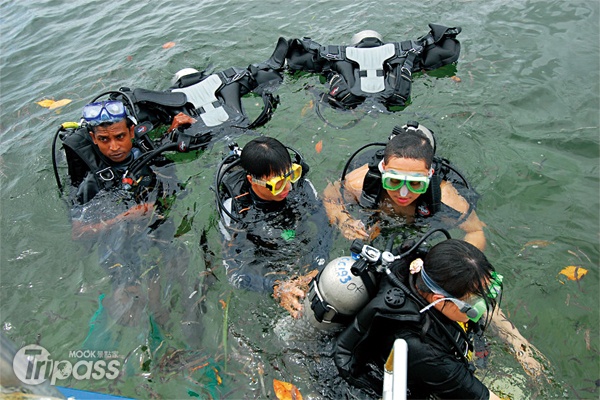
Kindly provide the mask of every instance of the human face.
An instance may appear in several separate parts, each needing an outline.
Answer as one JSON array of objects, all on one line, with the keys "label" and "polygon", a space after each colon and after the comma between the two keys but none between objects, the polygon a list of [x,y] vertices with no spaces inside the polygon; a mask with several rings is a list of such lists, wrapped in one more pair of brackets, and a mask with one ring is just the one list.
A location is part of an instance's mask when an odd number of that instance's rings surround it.
[{"label": "human face", "polygon": [[[424,180],[432,175],[433,171],[432,169],[428,169],[425,160],[421,160],[406,158],[401,158],[393,157],[389,159],[387,163],[383,162],[381,164],[381,169],[383,173],[394,173],[397,175],[405,177],[418,177],[423,180]],[[399,206],[404,207],[408,206],[414,202],[421,194],[410,190],[406,184],[396,190],[385,189],[392,201]]]},{"label": "human face", "polygon": [[[449,318],[456,321],[466,322],[470,320],[477,323],[487,310],[487,303],[485,299],[478,295],[474,294],[467,295],[463,298],[459,299],[453,297],[440,287],[421,270],[423,281],[434,294],[432,296],[432,305],[434,305]],[[502,286],[503,276],[493,271],[491,280],[487,282],[488,288],[487,296],[491,299],[496,299],[500,294],[502,290]]]},{"label": "human face", "polygon": [[[447,317],[451,320],[461,322],[468,322],[470,319],[466,313],[461,311],[461,306],[450,300],[450,298],[446,298],[446,299],[435,305],[435,307]],[[433,294],[433,301],[440,300],[445,298],[445,296],[441,294]]]},{"label": "human face", "polygon": [[90,132],[93,141],[98,147],[101,153],[113,162],[118,163],[124,161],[129,155],[133,146],[134,132],[134,127],[132,126],[128,128],[126,120],[124,119],[120,121],[106,126],[99,126],[95,128],[95,132]]},{"label": "human face", "polygon": [[297,182],[300,178],[302,174],[302,167],[298,164],[293,163],[288,172],[283,175],[274,174],[267,177],[262,177],[262,179],[254,178],[250,175],[247,175],[253,190],[261,199],[271,201],[280,201],[286,198],[291,188],[291,183]]}]

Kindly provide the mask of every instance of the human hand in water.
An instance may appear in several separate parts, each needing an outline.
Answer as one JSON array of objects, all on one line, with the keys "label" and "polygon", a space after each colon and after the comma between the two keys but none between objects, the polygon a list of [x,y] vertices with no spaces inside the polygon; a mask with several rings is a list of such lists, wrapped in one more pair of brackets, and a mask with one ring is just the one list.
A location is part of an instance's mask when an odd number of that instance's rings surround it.
[{"label": "human hand in water", "polygon": [[294,318],[298,319],[302,315],[303,309],[302,301],[308,291],[310,283],[319,271],[314,270],[303,276],[295,277],[286,281],[280,281],[273,289],[273,296],[290,314]]},{"label": "human hand in water", "polygon": [[369,238],[369,234],[367,231],[363,222],[359,220],[349,217],[339,224],[340,230],[344,237],[350,240],[359,239],[365,240]]},{"label": "human hand in water", "polygon": [[168,131],[169,132],[171,132],[180,127],[186,125],[190,125],[198,121],[194,118],[188,115],[181,112],[175,116]]}]

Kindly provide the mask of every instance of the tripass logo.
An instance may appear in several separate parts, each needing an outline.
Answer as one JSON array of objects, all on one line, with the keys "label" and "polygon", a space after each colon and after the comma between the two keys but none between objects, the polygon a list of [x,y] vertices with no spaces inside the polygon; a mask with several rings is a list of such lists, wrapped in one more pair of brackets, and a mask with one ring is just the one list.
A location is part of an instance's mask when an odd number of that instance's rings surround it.
[{"label": "tripass logo", "polygon": [[106,379],[113,380],[119,375],[121,364],[117,352],[109,351],[78,350],[69,352],[69,358],[80,359],[73,364],[67,360],[52,360],[48,351],[39,345],[28,345],[17,351],[13,360],[13,369],[17,378],[27,385],[38,385],[49,379],[53,386],[57,380],[65,380],[71,376],[78,380],[92,379],[97,380]]}]

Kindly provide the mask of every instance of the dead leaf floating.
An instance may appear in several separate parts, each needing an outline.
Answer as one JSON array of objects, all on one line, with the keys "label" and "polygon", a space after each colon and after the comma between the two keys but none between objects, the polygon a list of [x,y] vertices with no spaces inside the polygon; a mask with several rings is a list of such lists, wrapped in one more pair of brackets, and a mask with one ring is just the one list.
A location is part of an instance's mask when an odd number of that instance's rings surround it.
[{"label": "dead leaf floating", "polygon": [[51,99],[45,99],[35,103],[42,107],[50,109],[55,109],[63,106],[69,104],[72,100],[68,99],[64,99],[56,101]]},{"label": "dead leaf floating", "polygon": [[273,382],[273,387],[278,400],[302,400],[302,396],[298,388],[294,385],[290,383],[281,381],[274,379]]},{"label": "dead leaf floating", "polygon": [[586,275],[588,271],[585,269],[581,267],[577,266],[568,266],[559,272],[561,274],[567,277],[567,279],[572,280],[579,281],[582,277]]},{"label": "dead leaf floating", "polygon": [[302,108],[301,112],[301,116],[304,117],[308,111],[312,109],[314,106],[313,100],[311,100]]},{"label": "dead leaf floating", "polygon": [[323,142],[321,139],[317,144],[316,142],[315,149],[317,153],[321,153],[323,146]]},{"label": "dead leaf floating", "polygon": [[169,49],[175,46],[177,44],[174,42],[167,42],[161,46],[163,47],[161,48],[165,49]]}]

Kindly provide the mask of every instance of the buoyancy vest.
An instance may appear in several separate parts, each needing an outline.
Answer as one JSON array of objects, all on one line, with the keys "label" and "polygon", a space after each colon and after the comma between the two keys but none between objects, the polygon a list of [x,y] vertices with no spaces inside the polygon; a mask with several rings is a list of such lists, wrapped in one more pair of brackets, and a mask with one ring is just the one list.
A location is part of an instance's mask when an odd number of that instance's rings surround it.
[{"label": "buoyancy vest", "polygon": [[[279,102],[279,98],[272,94],[270,86],[280,82],[283,78],[280,73],[271,68],[269,62],[254,64],[245,69],[231,67],[225,70],[207,75],[203,72],[194,73],[181,77],[170,90],[174,93],[183,93],[187,100],[186,106],[189,114],[195,117],[209,129],[217,126],[224,125],[247,129],[251,129],[263,125],[269,121]],[[264,105],[262,113],[253,121],[249,121],[242,105],[242,97],[250,92],[254,92],[262,97]]]},{"label": "buoyancy vest", "polygon": [[334,360],[342,376],[358,386],[368,387],[381,394],[383,375],[383,367],[396,339],[403,338],[416,346],[408,350],[417,354],[421,343],[436,348],[441,352],[450,355],[470,369],[468,358],[473,346],[469,336],[459,324],[446,318],[438,310],[432,309],[420,314],[420,310],[428,304],[411,288],[407,277],[403,278],[403,287],[396,286],[385,276],[381,282],[379,292],[359,313],[351,324],[336,337]]},{"label": "buoyancy vest", "polygon": [[[334,106],[345,108],[355,107],[369,97],[374,98],[387,106],[404,106],[410,97],[412,81],[412,73],[421,70],[431,70],[457,61],[460,54],[460,42],[455,38],[461,31],[460,27],[449,28],[441,25],[429,24],[430,32],[416,40],[385,43],[374,41],[361,42],[355,46],[331,45],[323,46],[307,37],[300,39],[290,39],[287,43],[287,65],[290,70],[323,73],[327,79],[329,90],[325,97]],[[277,47],[284,46],[280,40]]]},{"label": "buoyancy vest", "polygon": [[[121,183],[122,176],[116,172],[111,165],[110,161],[102,154],[92,140],[89,131],[87,127],[80,127],[76,129],[67,129],[61,132],[60,136],[66,156],[68,172],[72,186],[78,187],[89,172],[95,177],[97,185],[101,189],[109,189]],[[140,134],[140,130],[134,128],[134,133],[137,141],[141,141],[146,132]],[[135,146],[132,151],[136,151],[143,153],[147,151],[143,146]]]}]

